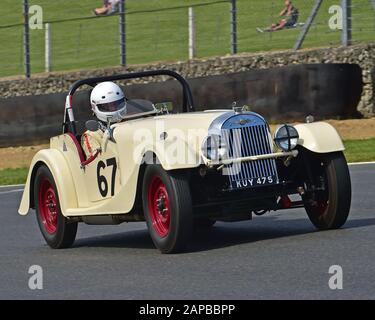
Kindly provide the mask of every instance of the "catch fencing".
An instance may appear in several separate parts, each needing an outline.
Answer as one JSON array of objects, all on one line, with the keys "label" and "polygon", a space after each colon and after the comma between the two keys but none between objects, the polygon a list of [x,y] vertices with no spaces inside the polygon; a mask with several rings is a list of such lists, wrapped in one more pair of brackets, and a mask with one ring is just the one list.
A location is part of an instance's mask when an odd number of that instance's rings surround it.
[{"label": "catch fencing", "polygon": [[252,52],[329,46],[350,45],[354,43],[375,41],[375,0],[296,0],[292,2],[298,10],[299,14],[295,25],[279,31],[267,32],[267,28],[283,19],[279,15],[285,3],[281,0],[264,1],[258,0],[191,0],[187,1],[177,0],[149,1],[121,0],[118,10],[114,15],[95,17],[91,11],[94,1],[84,0],[80,1],[72,0],[57,1],[43,0],[23,0],[22,4],[13,0],[4,0],[3,8],[5,12],[0,22],[0,76],[8,76],[24,74],[28,77],[35,73],[139,64],[162,61],[173,61],[246,52]]}]

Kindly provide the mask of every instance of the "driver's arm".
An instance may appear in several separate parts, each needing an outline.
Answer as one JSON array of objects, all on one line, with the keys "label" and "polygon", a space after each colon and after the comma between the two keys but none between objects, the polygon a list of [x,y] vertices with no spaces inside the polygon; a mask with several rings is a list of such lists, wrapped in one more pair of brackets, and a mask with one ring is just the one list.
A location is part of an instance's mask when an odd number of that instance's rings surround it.
[{"label": "driver's arm", "polygon": [[101,149],[101,144],[103,136],[103,131],[99,130],[94,132],[88,131],[82,134],[81,141],[82,148],[85,153],[87,159],[94,155],[97,151]]}]

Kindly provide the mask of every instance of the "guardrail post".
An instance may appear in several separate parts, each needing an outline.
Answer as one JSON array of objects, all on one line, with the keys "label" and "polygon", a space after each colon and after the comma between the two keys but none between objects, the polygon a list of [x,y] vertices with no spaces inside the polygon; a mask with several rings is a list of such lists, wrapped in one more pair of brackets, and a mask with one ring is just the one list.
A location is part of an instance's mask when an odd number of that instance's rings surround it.
[{"label": "guardrail post", "polygon": [[24,60],[25,76],[26,78],[30,78],[30,45],[29,24],[29,5],[28,0],[23,0],[23,5],[24,25],[23,43],[24,51]]},{"label": "guardrail post", "polygon": [[51,43],[52,39],[51,38],[51,27],[50,23],[46,23],[45,26],[45,72],[51,72],[52,68],[51,67],[51,50],[52,52]]},{"label": "guardrail post", "polygon": [[230,9],[231,17],[231,54],[237,54],[237,10],[237,0],[231,0],[231,11]]},{"label": "guardrail post", "polygon": [[126,54],[126,16],[125,12],[126,8],[125,4],[125,0],[121,0],[119,4],[119,12],[120,20],[119,24],[120,34],[120,46],[121,58],[120,60],[121,66],[126,66],[127,59]]},{"label": "guardrail post", "polygon": [[352,41],[352,9],[351,11],[352,5],[352,1],[350,0],[342,0],[341,3],[342,1],[343,21],[342,40],[342,44],[343,46],[347,46],[351,45]]},{"label": "guardrail post", "polygon": [[189,19],[189,59],[194,59],[196,55],[196,37],[195,22],[194,11],[193,7],[189,7],[188,13]]}]

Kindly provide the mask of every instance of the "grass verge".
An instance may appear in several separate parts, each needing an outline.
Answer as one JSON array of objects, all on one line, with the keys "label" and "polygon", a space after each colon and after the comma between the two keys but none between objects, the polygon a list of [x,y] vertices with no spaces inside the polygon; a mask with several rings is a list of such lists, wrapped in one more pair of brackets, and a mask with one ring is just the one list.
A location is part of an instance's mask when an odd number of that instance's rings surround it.
[{"label": "grass verge", "polygon": [[[348,162],[360,162],[375,161],[375,137],[370,139],[358,140],[348,140],[344,141],[346,149],[345,154]],[[27,176],[28,172],[28,168],[20,168],[16,169],[6,169],[0,170],[0,185],[4,185],[21,184],[25,183]]]},{"label": "grass verge", "polygon": [[25,183],[27,176],[28,172],[28,168],[19,168],[15,169],[6,169],[0,170],[0,185],[8,185],[21,184]]},{"label": "grass verge", "polygon": [[348,162],[360,162],[375,161],[375,138],[369,138],[371,139],[357,140],[348,140],[344,141],[344,142],[346,149],[345,154]]}]

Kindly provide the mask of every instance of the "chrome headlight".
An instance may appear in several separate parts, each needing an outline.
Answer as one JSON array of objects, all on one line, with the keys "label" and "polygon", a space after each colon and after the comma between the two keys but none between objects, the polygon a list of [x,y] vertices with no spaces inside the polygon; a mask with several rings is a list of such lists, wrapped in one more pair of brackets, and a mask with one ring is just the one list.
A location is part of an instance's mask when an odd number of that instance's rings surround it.
[{"label": "chrome headlight", "polygon": [[283,125],[278,128],[275,133],[274,141],[278,147],[285,151],[290,151],[297,147],[299,136],[299,135],[297,131],[293,126],[289,125]]},{"label": "chrome headlight", "polygon": [[215,161],[219,161],[219,160],[227,157],[228,151],[227,145],[222,137],[218,135],[211,135],[207,137],[206,137],[202,145],[202,150],[203,156],[210,160]]}]

